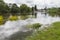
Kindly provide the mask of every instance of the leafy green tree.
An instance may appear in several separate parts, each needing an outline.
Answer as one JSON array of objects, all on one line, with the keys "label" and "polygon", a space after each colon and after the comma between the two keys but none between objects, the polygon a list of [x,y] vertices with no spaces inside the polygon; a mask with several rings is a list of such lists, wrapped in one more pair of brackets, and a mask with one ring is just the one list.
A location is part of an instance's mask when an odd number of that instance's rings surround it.
[{"label": "leafy green tree", "polygon": [[19,13],[19,7],[15,4],[13,4],[10,11],[12,14],[12,15],[16,15],[14,14]]},{"label": "leafy green tree", "polygon": [[8,13],[9,9],[8,5],[2,0],[0,0],[0,14],[7,13]]},{"label": "leafy green tree", "polygon": [[0,0],[0,3],[4,3],[4,1],[2,0]]},{"label": "leafy green tree", "polygon": [[31,8],[26,5],[27,4],[22,4],[20,7],[20,12],[23,13],[27,13],[31,12]]},{"label": "leafy green tree", "polygon": [[27,10],[27,5],[23,4],[20,6],[20,12],[23,13]]},{"label": "leafy green tree", "polygon": [[29,7],[27,7],[27,12],[31,12],[33,10]]},{"label": "leafy green tree", "polygon": [[11,13],[13,15],[15,15],[20,12],[21,13],[22,13],[26,14],[31,12],[31,8],[24,4],[23,3],[20,7],[20,9],[15,3],[11,5],[7,5],[3,0],[0,0],[0,15],[6,15],[8,12],[8,14]]}]

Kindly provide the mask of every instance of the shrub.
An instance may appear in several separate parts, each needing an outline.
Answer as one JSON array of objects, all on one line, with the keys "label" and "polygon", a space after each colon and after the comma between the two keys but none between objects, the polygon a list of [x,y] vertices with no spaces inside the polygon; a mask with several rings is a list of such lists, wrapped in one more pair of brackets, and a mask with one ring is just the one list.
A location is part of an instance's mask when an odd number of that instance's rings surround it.
[{"label": "shrub", "polygon": [[37,23],[36,23],[32,25],[33,28],[37,28],[41,27],[41,24]]},{"label": "shrub", "polygon": [[18,17],[16,16],[11,16],[9,19],[9,20],[14,21],[18,20]]},{"label": "shrub", "polygon": [[4,20],[3,16],[0,16],[0,24],[1,26],[4,22]]},{"label": "shrub", "polygon": [[42,24],[36,23],[32,24],[28,24],[27,27],[31,28],[36,29],[42,26],[40,25]]}]

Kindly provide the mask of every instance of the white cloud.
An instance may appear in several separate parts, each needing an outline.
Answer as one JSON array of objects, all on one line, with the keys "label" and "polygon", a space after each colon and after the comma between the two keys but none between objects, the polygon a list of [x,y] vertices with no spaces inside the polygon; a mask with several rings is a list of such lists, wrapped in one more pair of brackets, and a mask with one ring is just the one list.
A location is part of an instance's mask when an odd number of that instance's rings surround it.
[{"label": "white cloud", "polygon": [[13,0],[3,0],[7,3],[15,3],[15,1]]},{"label": "white cloud", "polygon": [[58,6],[59,8],[60,4],[60,0],[5,0],[5,2],[9,3],[13,3],[22,4],[26,4],[30,6],[32,6],[37,5],[39,9],[40,8],[43,8],[45,6],[49,7],[53,7],[56,6],[54,7]]}]

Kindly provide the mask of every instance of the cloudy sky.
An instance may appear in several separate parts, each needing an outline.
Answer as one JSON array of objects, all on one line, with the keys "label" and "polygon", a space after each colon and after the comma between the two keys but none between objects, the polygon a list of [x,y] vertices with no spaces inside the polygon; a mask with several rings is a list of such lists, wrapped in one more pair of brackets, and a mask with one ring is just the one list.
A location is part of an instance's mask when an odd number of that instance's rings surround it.
[{"label": "cloudy sky", "polygon": [[46,6],[49,7],[60,7],[60,0],[3,0],[7,3],[17,3],[18,5],[23,4],[27,4],[28,6],[32,6],[37,5],[39,7],[37,8],[42,8]]}]

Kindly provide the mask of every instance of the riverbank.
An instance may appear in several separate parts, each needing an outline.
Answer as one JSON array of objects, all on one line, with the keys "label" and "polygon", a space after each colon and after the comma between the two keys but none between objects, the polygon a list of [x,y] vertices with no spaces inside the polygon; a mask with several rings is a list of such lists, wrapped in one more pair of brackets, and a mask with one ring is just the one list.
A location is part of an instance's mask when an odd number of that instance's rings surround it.
[{"label": "riverbank", "polygon": [[25,39],[28,40],[60,40],[60,35],[59,37],[60,33],[60,30],[59,32],[60,28],[60,22],[56,22],[52,24],[51,24],[49,28],[45,28],[44,30],[40,31],[38,31],[31,36],[29,38],[29,36]]},{"label": "riverbank", "polygon": [[[40,23],[38,24],[40,26],[39,24],[42,24],[43,27],[40,28],[44,28],[45,27],[46,28],[46,26],[49,27],[47,26],[48,25],[50,26],[50,24],[54,23],[54,22],[60,21],[60,17],[52,17],[52,16],[50,16],[48,14],[46,15],[44,13],[41,13],[41,12],[37,12],[37,18],[32,18],[32,17],[30,17],[24,20],[15,20],[15,21],[10,21],[10,20],[6,21],[6,23],[3,25],[0,26],[0,31],[1,33],[0,33],[1,37],[0,38],[5,39],[3,37],[9,37],[11,35],[15,34],[16,32],[19,32],[22,31],[23,34],[24,34],[24,32],[28,31],[30,29],[26,27],[27,24],[31,25],[30,24],[34,24],[35,25],[34,23]],[[35,26],[33,28],[35,28]],[[2,35],[2,34],[4,34]],[[15,37],[13,36],[13,37]],[[37,26],[37,25],[36,25]],[[18,34],[19,35],[19,34]]]}]

